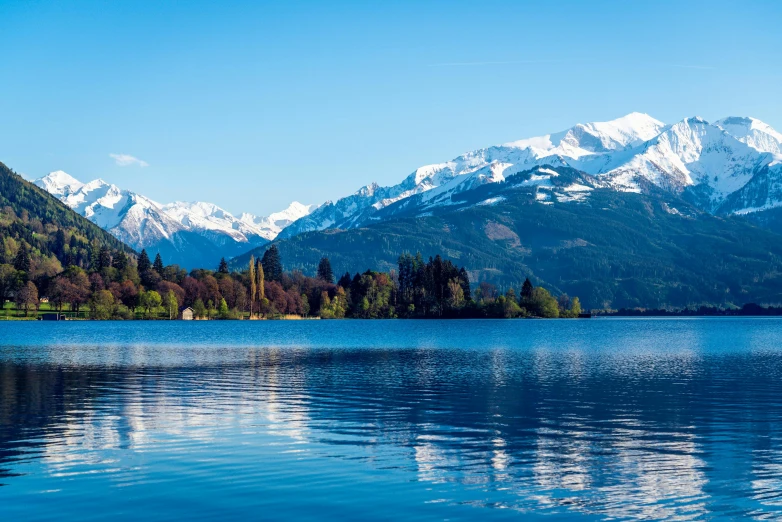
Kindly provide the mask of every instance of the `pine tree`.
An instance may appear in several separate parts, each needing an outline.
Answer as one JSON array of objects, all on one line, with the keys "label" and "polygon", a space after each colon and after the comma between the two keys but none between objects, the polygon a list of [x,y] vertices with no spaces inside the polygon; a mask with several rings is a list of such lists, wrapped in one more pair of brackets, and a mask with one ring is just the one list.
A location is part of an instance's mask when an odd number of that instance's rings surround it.
[{"label": "pine tree", "polygon": [[128,259],[126,254],[121,251],[117,251],[113,257],[112,266],[121,272],[125,270],[128,265]]},{"label": "pine tree", "polygon": [[151,268],[151,263],[148,255],[145,249],[142,249],[141,253],[138,260],[138,264],[137,268],[139,273],[142,274]]},{"label": "pine tree", "polygon": [[328,283],[333,283],[334,279],[332,270],[329,259],[323,256],[319,263],[317,271],[317,277]]},{"label": "pine tree", "polygon": [[255,269],[255,258],[251,254],[249,262],[249,269],[250,295],[250,316],[252,319],[253,311],[253,305],[256,300],[257,294],[257,285]]},{"label": "pine tree", "polygon": [[280,281],[283,271],[280,255],[276,245],[272,245],[264,254],[262,260],[262,264],[265,276],[269,281]]},{"label": "pine tree", "polygon": [[220,261],[218,269],[218,273],[224,274],[228,274],[229,272],[228,266],[226,261],[224,257],[223,256]]},{"label": "pine tree", "polygon": [[98,260],[98,269],[101,270],[105,268],[109,268],[112,262],[110,250],[106,246],[102,246],[99,251]]},{"label": "pine tree", "polygon": [[159,252],[156,255],[153,265],[153,269],[160,275],[162,275],[163,274],[164,266],[162,259]]},{"label": "pine tree", "polygon": [[89,250],[89,266],[93,271],[99,267],[99,257],[101,246],[97,239],[93,239],[90,243]]},{"label": "pine tree", "polygon": [[54,254],[61,260],[65,255],[66,238],[64,230],[61,228],[59,228],[56,233],[55,242],[53,249]]},{"label": "pine tree", "polygon": [[26,274],[30,272],[31,264],[27,243],[21,242],[18,249],[17,254],[14,261],[14,267],[17,271],[21,271]]},{"label": "pine tree", "polygon": [[344,289],[348,289],[350,286],[352,279],[352,278],[349,272],[346,272],[340,279],[338,283],[338,285],[342,287]]},{"label": "pine tree", "polygon": [[528,277],[526,278],[523,284],[521,292],[521,297],[522,301],[527,301],[532,298],[534,288]]}]

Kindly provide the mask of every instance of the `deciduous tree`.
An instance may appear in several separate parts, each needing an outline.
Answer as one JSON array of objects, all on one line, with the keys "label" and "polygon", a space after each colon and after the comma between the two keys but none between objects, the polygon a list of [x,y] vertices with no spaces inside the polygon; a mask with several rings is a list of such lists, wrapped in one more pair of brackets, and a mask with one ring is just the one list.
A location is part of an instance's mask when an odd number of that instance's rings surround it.
[{"label": "deciduous tree", "polygon": [[23,309],[25,312],[25,317],[27,317],[31,309],[37,309],[39,303],[38,294],[38,289],[32,281],[28,281],[16,292],[15,301],[18,309]]}]

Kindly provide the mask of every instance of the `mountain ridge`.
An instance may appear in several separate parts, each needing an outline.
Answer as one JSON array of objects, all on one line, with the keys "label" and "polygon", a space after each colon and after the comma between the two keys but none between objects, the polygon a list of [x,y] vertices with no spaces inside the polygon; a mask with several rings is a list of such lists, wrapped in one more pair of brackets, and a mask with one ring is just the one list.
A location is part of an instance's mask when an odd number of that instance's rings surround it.
[{"label": "mountain ridge", "polygon": [[33,182],[82,215],[138,250],[146,248],[165,255],[167,262],[190,268],[215,265],[221,257],[231,257],[251,248],[263,244],[276,237],[283,228],[312,210],[314,206],[294,202],[287,208],[268,217],[259,217],[245,212],[239,219],[215,204],[203,202],[178,202],[162,204],[144,196],[98,179],[85,183],[62,171],[55,171]]},{"label": "mountain ridge", "polygon": [[[502,183],[492,183],[458,194],[443,205],[434,206],[422,214],[415,201],[426,196],[424,192],[378,211],[390,214],[360,227],[306,232],[293,237],[275,239],[286,268],[314,274],[321,256],[329,257],[335,273],[362,271],[367,268],[383,271],[393,270],[399,253],[420,251],[425,257],[439,254],[467,267],[472,284],[496,284],[502,291],[513,287],[518,292],[526,276],[554,292],[580,296],[585,307],[598,309],[630,307],[675,308],[705,305],[740,306],[748,302],[771,304],[782,303],[782,235],[755,226],[741,216],[717,216],[707,213],[681,197],[651,184],[638,192],[623,192],[593,184],[594,177],[569,167],[544,165],[509,177]],[[264,246],[232,259],[231,266],[237,270],[245,267],[251,255],[262,256]]]},{"label": "mountain ridge", "polygon": [[[638,192],[647,182],[677,194],[688,192],[690,200],[712,213],[741,213],[744,208],[725,205],[725,201],[742,199],[730,196],[748,185],[753,176],[770,169],[764,176],[782,179],[782,134],[756,118],[730,117],[711,123],[697,116],[667,125],[643,113],[632,113],[611,121],[580,124],[561,132],[514,141],[468,152],[450,161],[420,167],[396,185],[382,187],[374,183],[363,187],[350,196],[327,202],[283,231],[279,238],[288,238],[306,231],[334,228],[345,229],[361,226],[374,221],[379,210],[409,197],[435,190],[440,193],[457,194],[484,184],[502,182],[507,177],[536,166],[567,166],[593,175],[602,187],[623,191]],[[775,207],[782,198],[780,193],[779,198],[764,202],[750,211],[755,212]]]}]

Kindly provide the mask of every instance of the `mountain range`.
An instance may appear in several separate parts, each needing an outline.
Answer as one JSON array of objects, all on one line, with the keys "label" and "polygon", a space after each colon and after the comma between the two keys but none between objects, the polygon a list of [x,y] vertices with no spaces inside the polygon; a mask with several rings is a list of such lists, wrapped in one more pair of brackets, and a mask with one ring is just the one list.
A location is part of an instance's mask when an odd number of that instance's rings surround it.
[{"label": "mountain range", "polygon": [[179,202],[160,204],[145,196],[123,189],[99,179],[84,183],[62,171],[55,171],[33,182],[44,189],[77,212],[137,250],[147,249],[153,254],[160,252],[167,263],[175,263],[187,268],[211,267],[222,257],[229,258],[274,239],[282,229],[309,213],[314,207],[295,202],[284,210],[261,218],[246,212],[236,217],[214,204],[201,202]]},{"label": "mountain range", "polygon": [[766,218],[761,215],[782,205],[782,134],[755,118],[731,117],[710,123],[699,117],[688,118],[669,126],[645,114],[634,113],[612,121],[580,124],[559,133],[515,141],[466,153],[450,161],[418,168],[397,185],[383,187],[373,184],[363,187],[354,194],[334,202],[328,201],[283,231],[279,237],[290,238],[304,231],[357,228],[389,217],[399,210],[409,211],[409,206],[415,205],[422,214],[435,207],[451,204],[455,195],[485,184],[502,182],[510,176],[543,165],[569,167],[590,175],[591,185],[623,192],[641,192],[652,185],[683,197],[711,214],[753,214],[760,223]]},{"label": "mountain range", "polygon": [[[587,307],[720,305],[754,302],[782,302],[782,278],[777,274],[782,256],[779,180],[782,174],[782,135],[758,119],[733,117],[711,123],[693,116],[669,126],[645,114],[633,113],[617,120],[577,125],[565,131],[469,152],[450,161],[418,168],[398,185],[387,187],[368,185],[347,198],[325,203],[281,232],[276,241],[287,266],[312,272],[320,256],[329,256],[336,271],[356,271],[368,266],[386,270],[393,269],[398,252],[420,251],[425,255],[443,254],[470,268],[470,279],[518,289],[525,276],[556,291],[579,295]],[[235,268],[246,264],[248,253],[233,260]]]},{"label": "mountain range", "polygon": [[782,281],[775,274],[782,273],[782,185],[782,134],[755,118],[729,117],[711,123],[696,116],[669,125],[638,112],[611,121],[580,124],[561,132],[471,151],[449,161],[420,167],[394,186],[366,185],[351,195],[313,208],[295,204],[283,214],[260,218],[244,214],[237,218],[206,202],[162,205],[99,181],[83,184],[56,172],[36,182],[88,218],[135,247],[168,245],[183,257],[182,266],[212,266],[220,256],[235,256],[231,266],[242,268],[251,254],[261,256],[268,240],[277,242],[288,267],[313,272],[321,256],[329,255],[336,270],[391,269],[399,252],[421,250],[426,256],[441,253],[469,267],[473,282],[487,281],[502,287],[518,286],[525,276],[558,291],[580,294],[588,306],[653,306],[782,301]]}]

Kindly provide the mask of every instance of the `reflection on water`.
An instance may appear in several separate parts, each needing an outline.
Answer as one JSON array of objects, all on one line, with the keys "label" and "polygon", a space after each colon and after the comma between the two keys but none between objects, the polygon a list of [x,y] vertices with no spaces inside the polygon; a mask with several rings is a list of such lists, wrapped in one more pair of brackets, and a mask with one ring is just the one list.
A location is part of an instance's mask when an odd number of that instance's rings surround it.
[{"label": "reflection on water", "polygon": [[221,323],[190,325],[164,323],[0,324],[0,513],[18,520],[107,518],[160,520],[233,518],[253,514],[259,518],[310,520],[423,519],[514,519],[520,516],[679,519],[726,517],[776,518],[782,515],[782,383],[782,321],[771,319],[391,322]]}]

